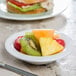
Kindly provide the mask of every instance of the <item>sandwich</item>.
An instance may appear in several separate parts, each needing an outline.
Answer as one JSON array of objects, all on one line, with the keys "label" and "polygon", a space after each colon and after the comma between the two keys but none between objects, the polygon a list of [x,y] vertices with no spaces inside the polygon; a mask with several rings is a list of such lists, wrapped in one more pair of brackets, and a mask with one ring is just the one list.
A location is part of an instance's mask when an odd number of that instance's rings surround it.
[{"label": "sandwich", "polygon": [[53,6],[53,0],[7,0],[7,8],[8,12],[19,14],[37,14],[49,11],[50,10],[52,10]]}]

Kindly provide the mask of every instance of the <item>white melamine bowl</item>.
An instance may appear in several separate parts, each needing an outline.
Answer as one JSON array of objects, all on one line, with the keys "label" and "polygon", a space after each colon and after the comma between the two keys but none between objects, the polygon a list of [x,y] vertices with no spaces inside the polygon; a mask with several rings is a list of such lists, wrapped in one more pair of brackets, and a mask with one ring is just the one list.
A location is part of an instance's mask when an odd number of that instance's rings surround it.
[{"label": "white melamine bowl", "polygon": [[32,64],[37,64],[38,65],[52,63],[50,62],[58,60],[70,54],[72,50],[71,47],[72,49],[72,43],[73,45],[71,38],[70,38],[66,35],[62,33],[58,32],[59,33],[61,38],[64,39],[66,46],[65,44],[65,48],[62,52],[49,56],[42,56],[40,57],[27,55],[19,52],[15,49],[13,45],[14,41],[18,36],[22,36],[23,35],[27,32],[31,31],[33,30],[27,30],[23,31],[16,33],[12,35],[7,39],[5,43],[5,47],[8,53],[17,58],[18,59],[19,59]]}]

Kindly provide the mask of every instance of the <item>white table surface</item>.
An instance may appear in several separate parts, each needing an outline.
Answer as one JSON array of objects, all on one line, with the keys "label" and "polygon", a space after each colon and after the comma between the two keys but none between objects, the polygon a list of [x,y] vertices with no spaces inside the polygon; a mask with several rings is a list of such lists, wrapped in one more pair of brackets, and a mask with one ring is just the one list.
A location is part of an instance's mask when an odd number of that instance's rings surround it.
[{"label": "white table surface", "polygon": [[[76,44],[75,46],[76,42],[76,0],[68,0],[71,1],[71,2],[68,7],[67,10],[66,10],[61,14],[53,18],[45,19],[46,20],[30,21],[15,21],[3,19],[0,18],[0,61],[1,61],[10,65],[20,68],[24,70],[38,74],[40,76],[76,76]],[[55,29],[62,32],[66,34],[74,40],[75,40],[74,43],[73,49],[71,54],[69,56],[65,57],[62,59],[56,62],[54,62],[50,64],[41,66],[37,66],[29,64],[25,62],[23,62],[19,60],[18,60],[12,56],[7,53],[5,49],[4,43],[5,41],[10,35],[19,31],[31,29],[35,29],[36,28],[46,28]],[[18,76],[18,75],[14,73],[1,68],[0,69],[0,76]]]}]

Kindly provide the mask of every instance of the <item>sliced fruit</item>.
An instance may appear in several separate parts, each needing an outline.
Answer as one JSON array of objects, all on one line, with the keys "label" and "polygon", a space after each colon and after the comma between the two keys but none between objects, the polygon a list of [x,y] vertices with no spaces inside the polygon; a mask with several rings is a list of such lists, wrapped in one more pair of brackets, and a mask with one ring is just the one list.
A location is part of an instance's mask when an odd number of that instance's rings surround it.
[{"label": "sliced fruit", "polygon": [[47,38],[43,37],[45,38],[40,38],[39,40],[41,48],[42,56],[45,56],[50,55],[49,51],[50,53],[49,49],[50,51],[50,46],[53,40],[52,38],[46,37]]},{"label": "sliced fruit", "polygon": [[57,42],[58,41],[51,39],[53,38],[40,38],[39,42],[40,41],[41,50],[42,52],[42,56],[47,56],[52,55],[59,52],[65,48]]},{"label": "sliced fruit", "polygon": [[24,36],[21,36],[17,37],[17,38],[14,43],[14,46],[16,50],[20,51],[21,47],[20,42],[19,40]]},{"label": "sliced fruit", "polygon": [[56,39],[56,41],[60,44],[65,47],[65,41],[62,39]]},{"label": "sliced fruit", "polygon": [[60,35],[58,34],[54,34],[54,37],[52,38],[56,39],[60,38]]},{"label": "sliced fruit", "polygon": [[53,37],[54,35],[55,30],[34,30],[32,31],[34,35],[38,40],[42,37]]},{"label": "sliced fruit", "polygon": [[29,55],[36,56],[41,56],[41,53],[35,49],[31,47],[26,39],[22,38],[21,40],[20,38],[21,49],[23,52]]},{"label": "sliced fruit", "polygon": [[28,39],[32,39],[34,42],[38,50],[40,50],[40,45],[38,40],[37,40],[32,32],[27,32],[24,37]]},{"label": "sliced fruit", "polygon": [[54,48],[56,49],[54,50],[51,49],[51,54],[49,55],[52,55],[60,52],[65,48],[63,46],[59,44],[56,40],[52,40],[54,41],[52,42],[50,48]]}]

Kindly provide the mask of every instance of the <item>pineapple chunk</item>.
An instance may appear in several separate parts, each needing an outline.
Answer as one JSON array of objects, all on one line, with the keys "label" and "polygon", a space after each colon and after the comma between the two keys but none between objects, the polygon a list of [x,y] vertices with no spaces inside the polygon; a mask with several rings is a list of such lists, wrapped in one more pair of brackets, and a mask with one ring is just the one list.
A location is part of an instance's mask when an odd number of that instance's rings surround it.
[{"label": "pineapple chunk", "polygon": [[41,39],[39,40],[41,48],[42,56],[48,56],[59,52],[65,48],[61,45],[55,40],[52,40],[54,39],[47,37],[49,38],[44,37],[43,38],[39,38]]},{"label": "pineapple chunk", "polygon": [[48,37],[41,37],[39,40],[41,48],[42,56],[44,56],[48,55],[48,54],[50,50],[49,49],[51,44],[53,40],[52,38]]},{"label": "pineapple chunk", "polygon": [[57,53],[63,50],[65,48],[63,46],[59,44],[56,40],[53,40],[50,46],[50,50],[48,55],[56,54]]}]

